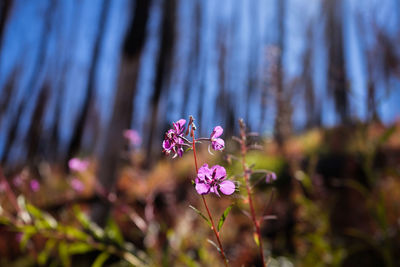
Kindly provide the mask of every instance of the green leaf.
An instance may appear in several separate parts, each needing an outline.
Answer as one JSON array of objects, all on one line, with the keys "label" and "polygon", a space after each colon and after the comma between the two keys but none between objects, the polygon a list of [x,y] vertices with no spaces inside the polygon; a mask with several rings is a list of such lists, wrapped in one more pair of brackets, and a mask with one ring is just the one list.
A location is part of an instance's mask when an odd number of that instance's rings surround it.
[{"label": "green leaf", "polygon": [[26,231],[25,233],[24,231],[20,242],[20,248],[21,250],[25,250],[30,239],[34,234],[34,232],[30,232]]},{"label": "green leaf", "polygon": [[207,243],[208,242],[212,245],[217,249],[220,254],[221,252],[221,251],[219,247],[216,243],[209,239],[207,239]]},{"label": "green leaf", "polygon": [[60,258],[63,266],[67,267],[71,265],[70,259],[69,255],[68,246],[66,242],[61,242],[59,245],[58,249],[59,255]]},{"label": "green leaf", "polygon": [[90,251],[94,250],[94,248],[90,245],[88,243],[76,242],[77,243],[73,243],[68,246],[68,253],[72,255],[77,254],[84,254]]},{"label": "green leaf", "polygon": [[85,229],[89,230],[94,237],[98,239],[103,239],[104,237],[104,233],[103,229],[93,222],[90,221],[87,215],[82,212],[78,206],[75,206],[74,209],[75,216],[76,216],[78,220]]},{"label": "green leaf", "polygon": [[56,241],[53,239],[49,239],[46,243],[44,249],[39,253],[38,258],[38,264],[42,266],[46,264],[48,260],[50,254],[54,248],[56,244]]},{"label": "green leaf", "polygon": [[110,254],[106,252],[102,252],[95,260],[92,265],[92,267],[99,267],[103,266],[103,265],[110,256]]},{"label": "green leaf", "polygon": [[257,234],[254,232],[253,235],[254,240],[257,246],[259,247],[260,245],[260,241]]},{"label": "green leaf", "polygon": [[42,211],[31,204],[27,203],[25,205],[26,209],[33,217],[38,218],[42,218],[43,216]]},{"label": "green leaf", "polygon": [[89,237],[89,235],[81,230],[71,226],[61,226],[61,224],[58,228],[57,227],[58,231],[65,233],[68,237],[82,241],[86,241]]},{"label": "green leaf", "polygon": [[83,213],[79,207],[80,206],[74,206],[73,210],[76,217],[80,223],[84,228],[89,228],[90,226],[90,222],[87,216]]},{"label": "green leaf", "polygon": [[108,221],[108,223],[105,230],[106,235],[108,238],[116,243],[121,246],[125,243],[124,242],[123,236],[118,226],[115,221],[111,218]]},{"label": "green leaf", "polygon": [[218,224],[217,231],[219,232],[223,225],[227,217],[227,216],[232,208],[232,205],[231,205],[227,207],[223,213],[220,219]]},{"label": "green leaf", "polygon": [[199,210],[191,205],[188,206],[192,209],[198,214],[207,222],[210,227],[211,229],[212,227],[212,225],[208,218]]}]

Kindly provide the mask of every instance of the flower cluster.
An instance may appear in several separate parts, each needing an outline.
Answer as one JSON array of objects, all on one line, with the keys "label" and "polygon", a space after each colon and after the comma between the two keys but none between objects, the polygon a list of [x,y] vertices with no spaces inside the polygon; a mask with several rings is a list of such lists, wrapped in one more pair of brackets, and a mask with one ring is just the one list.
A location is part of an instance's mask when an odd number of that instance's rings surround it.
[{"label": "flower cluster", "polygon": [[[209,141],[211,146],[215,150],[223,150],[225,145],[224,140],[220,137],[223,133],[223,128],[220,126],[215,126],[209,138],[201,138],[195,139],[194,134],[195,127],[193,123],[193,118],[191,117],[187,127],[185,118],[173,123],[173,127],[167,131],[162,145],[163,147],[163,152],[168,155],[173,154],[173,158],[182,156],[184,151],[183,148],[185,146],[193,148],[194,144],[201,141]],[[233,182],[226,180],[226,170],[222,166],[216,165],[209,168],[207,164],[204,164],[198,171],[195,181],[195,187],[197,192],[202,195],[210,193],[214,193],[220,197],[220,192],[226,195],[231,195],[235,190],[235,185]],[[190,126],[191,128],[191,132],[190,136],[193,138],[193,142],[191,142],[184,137],[189,134]]]},{"label": "flower cluster", "polygon": [[224,167],[217,165],[213,166],[209,168],[208,164],[204,164],[198,171],[197,176],[195,180],[195,187],[198,194],[202,195],[210,193],[214,193],[220,197],[219,191],[220,192],[226,195],[231,195],[235,190],[235,185],[232,181],[226,180],[226,171]]},{"label": "flower cluster", "polygon": [[185,143],[183,137],[184,132],[186,128],[186,120],[182,119],[174,123],[173,124],[173,129],[168,130],[165,135],[165,138],[162,145],[163,149],[163,151],[166,155],[170,155],[172,153],[174,154],[173,158],[178,157],[176,156],[182,157],[183,153],[183,147]]},{"label": "flower cluster", "polygon": [[[176,156],[182,157],[184,151],[183,147],[186,146],[190,147],[191,145],[189,141],[185,137],[189,133],[188,129],[185,133],[186,127],[186,119],[181,119],[173,123],[173,127],[166,132],[164,140],[162,144],[163,149],[163,153],[167,155],[173,154],[173,158],[178,157]],[[223,128],[220,126],[215,126],[209,138],[201,138],[201,140],[206,140],[211,142],[211,145],[214,150],[223,150],[225,144],[223,139],[219,138],[223,132]],[[192,121],[188,124],[193,123]]]}]

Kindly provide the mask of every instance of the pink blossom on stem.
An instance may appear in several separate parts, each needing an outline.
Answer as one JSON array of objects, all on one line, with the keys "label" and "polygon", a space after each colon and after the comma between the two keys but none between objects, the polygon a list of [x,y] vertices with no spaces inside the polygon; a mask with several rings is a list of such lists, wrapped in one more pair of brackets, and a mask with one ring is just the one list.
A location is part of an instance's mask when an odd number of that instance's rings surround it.
[{"label": "pink blossom on stem", "polygon": [[187,120],[181,119],[176,122],[173,123],[173,129],[171,129],[166,132],[164,140],[162,144],[163,150],[163,152],[167,155],[173,154],[173,158],[178,157],[176,156],[182,157],[184,151],[183,148],[184,143],[183,136],[186,126],[185,127],[186,121]]},{"label": "pink blossom on stem", "polygon": [[215,150],[223,150],[224,148],[224,141],[222,138],[218,138],[222,135],[223,131],[223,128],[220,126],[216,126],[213,130],[213,131],[210,136],[211,144],[212,148]]},{"label": "pink blossom on stem", "polygon": [[226,171],[224,167],[217,165],[213,166],[209,169],[208,164],[204,164],[199,170],[197,176],[195,180],[195,187],[198,194],[202,195],[210,193],[214,193],[220,197],[219,191],[220,192],[226,195],[231,195],[235,190],[235,185],[232,181],[226,180]]}]

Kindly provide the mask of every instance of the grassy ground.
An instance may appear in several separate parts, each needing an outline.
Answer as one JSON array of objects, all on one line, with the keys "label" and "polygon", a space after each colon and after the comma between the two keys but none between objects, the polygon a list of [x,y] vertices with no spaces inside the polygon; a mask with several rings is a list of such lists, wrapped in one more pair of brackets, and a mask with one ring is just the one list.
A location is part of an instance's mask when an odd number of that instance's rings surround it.
[{"label": "grassy ground", "polygon": [[[254,202],[259,215],[275,215],[276,219],[263,221],[261,228],[265,250],[272,266],[399,266],[396,253],[400,248],[400,126],[360,125],[322,130],[316,129],[290,139],[280,148],[270,140],[253,139],[262,145],[262,150],[250,152],[246,161],[256,169],[266,169],[276,172],[278,179],[272,184],[268,184],[255,173],[252,178],[254,182]],[[222,264],[218,253],[206,238],[213,240],[212,232],[200,217],[187,206],[192,205],[202,210],[201,201],[191,182],[195,177],[193,159],[190,153],[179,159],[162,159],[150,170],[141,169],[142,153],[136,150],[129,157],[121,171],[118,183],[117,198],[113,200],[112,222],[107,229],[113,229],[115,235],[144,253],[149,266],[217,266]],[[96,162],[90,158],[90,166],[86,171],[64,174],[59,167],[42,163],[34,174],[27,168],[12,177],[7,177],[15,195],[24,195],[27,201],[49,213],[61,224],[81,229],[85,227],[77,220],[76,205],[84,213],[89,212],[91,203],[95,200],[95,178]],[[246,215],[247,204],[240,175],[242,167],[229,154],[238,155],[238,148],[234,141],[227,140],[226,151],[211,156],[206,148],[199,150],[199,163],[218,164],[226,167],[229,175],[240,184],[240,191],[231,196],[206,196],[212,211],[217,219],[227,206],[234,204],[220,234],[224,248],[232,266],[258,266],[260,262],[251,222]],[[30,237],[21,249],[21,234],[17,233],[15,228],[6,225],[0,227],[0,266],[33,266],[37,264],[40,253],[46,249],[49,238],[39,231]],[[48,256],[42,264],[85,266],[100,254],[101,249],[96,249],[89,253],[69,253],[71,260],[63,260],[62,249],[49,249]],[[0,197],[2,210],[13,212],[13,207],[8,195],[3,192]],[[105,265],[125,266],[126,262],[112,252]],[[85,186],[81,191],[71,188],[72,179],[77,179]],[[33,179],[38,179],[41,188],[34,193],[29,185]],[[22,179],[21,185],[13,181],[18,175]]]}]

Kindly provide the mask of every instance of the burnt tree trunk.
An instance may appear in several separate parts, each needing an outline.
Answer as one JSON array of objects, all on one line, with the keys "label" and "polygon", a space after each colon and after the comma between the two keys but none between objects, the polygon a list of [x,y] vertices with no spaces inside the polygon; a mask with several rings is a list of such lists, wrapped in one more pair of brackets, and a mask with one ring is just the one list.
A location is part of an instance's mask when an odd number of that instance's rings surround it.
[{"label": "burnt tree trunk", "polygon": [[160,50],[157,63],[154,90],[151,99],[151,109],[150,113],[151,115],[149,127],[149,135],[146,147],[146,158],[145,167],[150,167],[154,161],[153,142],[154,136],[158,131],[158,121],[159,103],[163,88],[169,85],[169,82],[172,70],[173,49],[175,30],[175,22],[176,0],[164,0],[163,5],[163,12]]},{"label": "burnt tree trunk", "polygon": [[12,7],[12,0],[4,0],[0,1],[0,52],[1,50],[2,43],[4,32],[4,31],[9,14]]},{"label": "burnt tree trunk", "polygon": [[93,99],[94,95],[96,78],[98,62],[100,55],[101,49],[101,45],[103,37],[107,23],[108,13],[110,5],[111,0],[104,0],[101,12],[94,46],[94,50],[90,67],[88,78],[88,82],[82,111],[75,125],[75,129],[72,137],[69,144],[67,154],[67,160],[73,156],[77,153],[81,146],[81,142],[90,111],[93,106]]},{"label": "burnt tree trunk", "polygon": [[340,120],[340,122],[345,124],[350,122],[350,114],[348,96],[347,74],[346,73],[344,49],[343,34],[343,28],[342,19],[343,21],[342,11],[343,7],[342,0],[326,0],[325,5],[327,18],[326,25],[326,36],[328,48],[328,93],[333,97],[335,108]]},{"label": "burnt tree trunk", "polygon": [[305,51],[303,58],[303,71],[302,75],[304,91],[304,100],[306,115],[306,130],[316,126],[320,126],[321,120],[321,114],[320,109],[315,97],[315,90],[313,82],[313,53],[314,49],[313,40],[313,27],[314,23],[312,21],[308,26],[306,36],[309,41],[309,43]]},{"label": "burnt tree trunk", "polygon": [[[133,98],[136,87],[142,51],[146,40],[146,30],[152,1],[136,1],[133,14],[133,19],[124,41],[123,52],[118,80],[118,86],[114,102],[114,106],[112,116],[108,126],[105,130],[105,136],[100,150],[98,174],[98,182],[106,194],[115,190],[115,186],[118,175],[118,167],[120,159],[120,154],[123,148],[124,142],[122,134],[123,130],[130,127],[133,105]],[[101,199],[92,206],[92,220],[101,226],[104,226],[107,220],[111,206],[110,202]]]},{"label": "burnt tree trunk", "polygon": [[285,92],[284,84],[283,61],[283,52],[285,48],[285,26],[286,4],[286,0],[278,0],[277,10],[278,22],[278,37],[277,44],[278,50],[276,64],[275,91],[276,111],[274,127],[274,133],[275,139],[280,147],[282,147],[285,140],[290,131],[291,124],[290,111],[290,100]]}]

